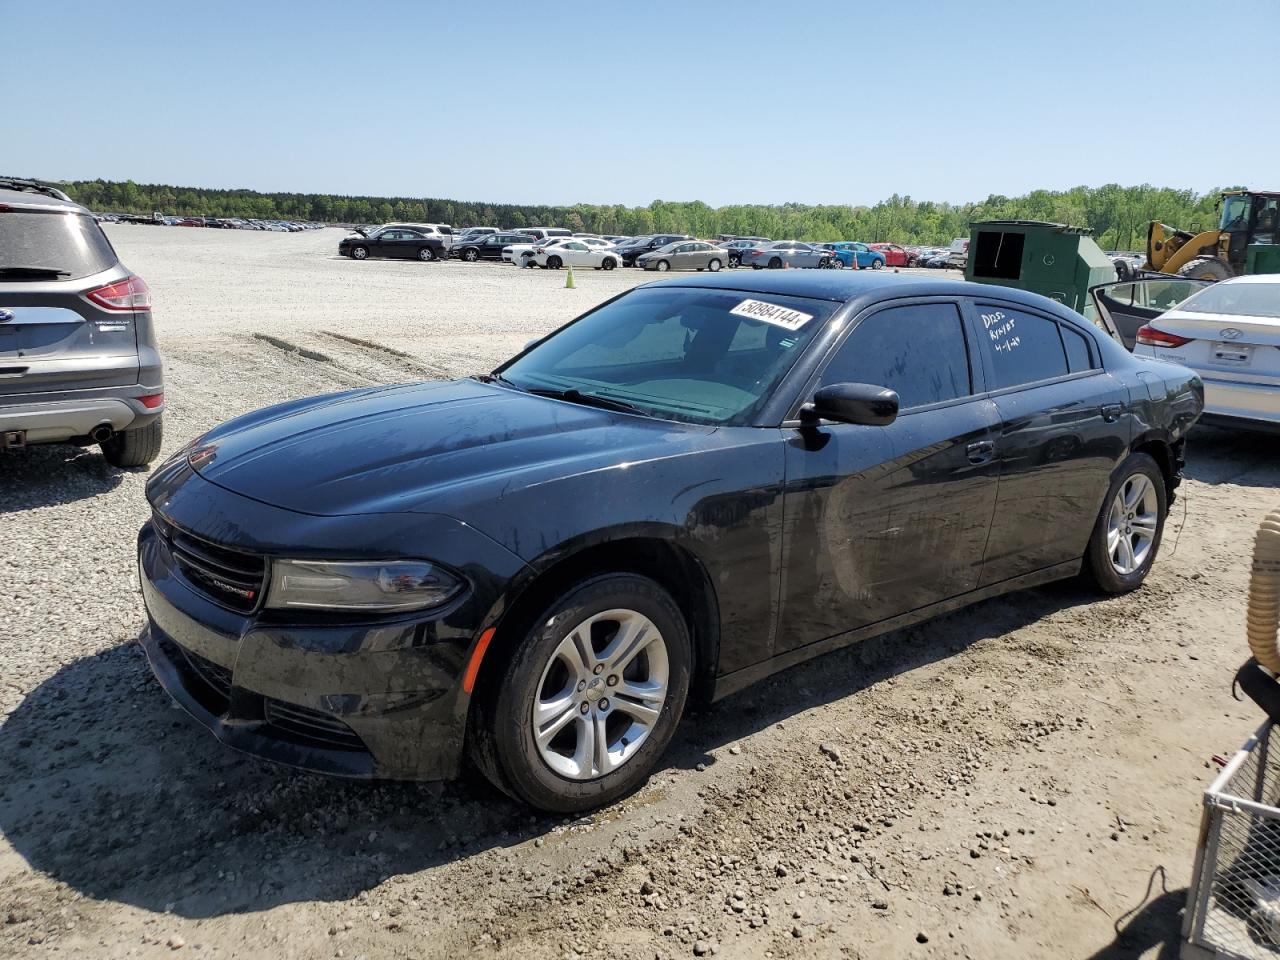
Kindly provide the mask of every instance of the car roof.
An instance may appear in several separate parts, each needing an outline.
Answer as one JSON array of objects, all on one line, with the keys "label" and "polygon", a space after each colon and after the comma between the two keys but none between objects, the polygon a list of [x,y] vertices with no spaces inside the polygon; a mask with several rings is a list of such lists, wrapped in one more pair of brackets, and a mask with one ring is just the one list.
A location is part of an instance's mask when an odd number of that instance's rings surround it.
[{"label": "car roof", "polygon": [[44,210],[60,210],[81,214],[88,214],[87,208],[72,201],[40,193],[23,190],[7,189],[0,187],[0,203],[15,208],[36,208]]},{"label": "car roof", "polygon": [[665,286],[728,289],[751,293],[804,297],[841,302],[860,300],[866,302],[910,296],[943,296],[989,298],[996,297],[1017,302],[1042,310],[1050,309],[1059,316],[1066,314],[1086,325],[1086,319],[1058,303],[1040,295],[1008,287],[877,271],[827,270],[764,270],[760,271],[703,274],[657,281],[645,286]]}]

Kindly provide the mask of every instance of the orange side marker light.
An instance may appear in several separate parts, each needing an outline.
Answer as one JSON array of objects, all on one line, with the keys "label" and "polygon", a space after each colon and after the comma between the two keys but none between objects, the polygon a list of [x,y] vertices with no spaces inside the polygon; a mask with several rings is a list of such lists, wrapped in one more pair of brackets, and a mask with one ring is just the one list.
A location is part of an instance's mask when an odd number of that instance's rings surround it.
[{"label": "orange side marker light", "polygon": [[469,695],[472,693],[482,660],[496,631],[495,627],[491,627],[482,632],[470,659],[464,675],[462,687],[464,692]]}]

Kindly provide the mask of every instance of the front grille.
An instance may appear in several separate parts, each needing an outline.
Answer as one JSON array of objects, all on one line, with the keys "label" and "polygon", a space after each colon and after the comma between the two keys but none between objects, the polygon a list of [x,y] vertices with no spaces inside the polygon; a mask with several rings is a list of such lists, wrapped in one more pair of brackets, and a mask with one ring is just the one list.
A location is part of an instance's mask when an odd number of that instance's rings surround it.
[{"label": "front grille", "polygon": [[212,692],[225,701],[229,701],[231,695],[232,679],[232,671],[181,647],[178,647],[195,674],[209,687]]},{"label": "front grille", "polygon": [[365,750],[363,742],[345,723],[330,715],[315,710],[269,698],[264,698],[264,715],[268,724],[292,738],[307,743],[332,749],[355,750]]},{"label": "front grille", "polygon": [[265,586],[267,564],[264,557],[216,545],[180,529],[157,514],[155,520],[156,529],[166,541],[176,564],[187,580],[220,605],[239,612],[250,612],[258,606]]}]

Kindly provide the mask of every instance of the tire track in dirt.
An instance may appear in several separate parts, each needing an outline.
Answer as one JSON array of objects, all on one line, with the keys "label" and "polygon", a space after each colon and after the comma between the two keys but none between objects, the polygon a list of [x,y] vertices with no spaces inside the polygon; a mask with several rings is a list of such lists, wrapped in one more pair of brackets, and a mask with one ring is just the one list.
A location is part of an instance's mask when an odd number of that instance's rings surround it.
[{"label": "tire track in dirt", "polygon": [[358,385],[383,385],[388,383],[405,381],[404,370],[392,368],[385,364],[376,365],[371,371],[367,363],[353,365],[349,361],[353,359],[366,360],[365,355],[343,357],[349,362],[342,362],[333,355],[276,336],[255,332],[252,338],[296,359],[315,369],[323,368],[327,374],[326,379],[347,379],[356,381]]},{"label": "tire track in dirt", "polygon": [[380,343],[328,330],[320,330],[319,335],[337,341],[349,347],[354,347],[357,351],[378,361],[412,374],[426,376],[435,379],[449,378],[450,374],[438,365],[428,363],[409,353]]}]

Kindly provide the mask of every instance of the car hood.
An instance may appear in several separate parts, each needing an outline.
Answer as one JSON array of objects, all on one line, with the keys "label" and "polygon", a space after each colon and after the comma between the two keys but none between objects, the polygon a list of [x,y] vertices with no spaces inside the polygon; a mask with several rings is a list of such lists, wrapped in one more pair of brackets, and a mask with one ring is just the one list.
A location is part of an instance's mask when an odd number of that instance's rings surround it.
[{"label": "car hood", "polygon": [[484,512],[507,493],[574,475],[696,450],[715,428],[671,422],[578,405],[473,380],[458,380],[360,390],[271,407],[230,422],[205,435],[188,456],[192,467],[206,480],[254,500],[308,514],[330,516],[367,513],[418,511],[446,514],[484,528]]}]

